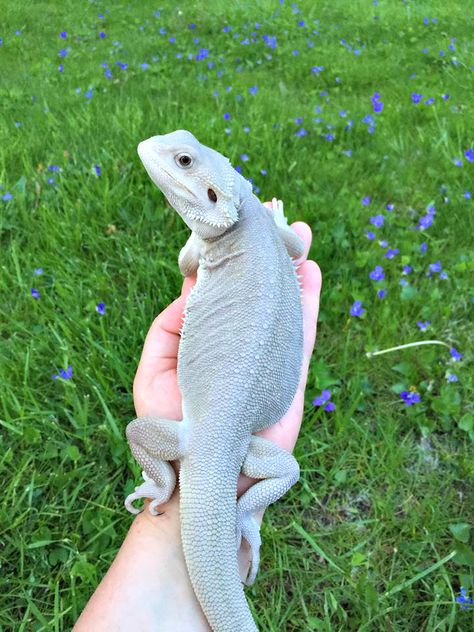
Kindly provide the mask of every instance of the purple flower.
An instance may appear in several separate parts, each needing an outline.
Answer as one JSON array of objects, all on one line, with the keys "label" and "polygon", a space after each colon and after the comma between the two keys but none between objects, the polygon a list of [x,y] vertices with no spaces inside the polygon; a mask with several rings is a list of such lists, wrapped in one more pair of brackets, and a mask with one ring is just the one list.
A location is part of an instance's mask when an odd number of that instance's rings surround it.
[{"label": "purple flower", "polygon": [[302,127],[296,132],[295,131],[295,136],[300,137],[305,136],[309,133],[304,129],[306,128]]},{"label": "purple flower", "polygon": [[384,216],[381,214],[377,214],[379,215],[373,216],[370,219],[370,223],[375,226],[378,227],[379,227],[383,226],[384,222]]},{"label": "purple flower", "polygon": [[99,33],[99,37],[102,39],[104,39],[106,37],[106,33],[102,31]]},{"label": "purple flower", "polygon": [[247,162],[249,158],[247,154],[243,153],[242,155],[241,153],[240,159],[245,162],[246,160]]},{"label": "purple flower", "polygon": [[66,39],[67,37],[67,33],[66,31],[62,31],[59,36],[62,39]]},{"label": "purple flower", "polygon": [[362,307],[362,302],[360,301],[354,301],[354,302],[350,310],[350,315],[353,316],[362,316],[362,315],[365,311]]},{"label": "purple flower", "polygon": [[386,248],[388,244],[387,240],[379,240],[379,244],[382,248]]},{"label": "purple flower", "polygon": [[324,69],[324,67],[322,66],[316,66],[312,67],[312,73],[314,74],[318,74],[318,73],[323,71]]},{"label": "purple flower", "polygon": [[224,121],[225,120],[229,120],[230,118],[230,113],[227,112],[223,114]]},{"label": "purple flower", "polygon": [[97,176],[100,176],[101,174],[101,168],[98,164],[94,165],[94,170]]},{"label": "purple flower", "polygon": [[385,258],[389,259],[393,259],[400,251],[399,249],[395,249],[389,248],[385,254]]},{"label": "purple flower", "polygon": [[323,390],[320,396],[316,397],[313,401],[313,405],[317,406],[321,406],[323,405],[330,399],[331,395],[331,391],[327,390]]},{"label": "purple flower", "polygon": [[49,165],[48,167],[48,171],[55,172],[60,172],[61,170],[60,166],[56,165]]},{"label": "purple flower", "polygon": [[457,375],[452,373],[448,373],[446,377],[447,381],[450,382],[457,382],[459,378],[458,377]]},{"label": "purple flower", "polygon": [[455,362],[456,362],[462,359],[463,356],[464,355],[457,351],[457,349],[453,347],[453,348],[450,349],[450,354],[454,361]]},{"label": "purple flower", "polygon": [[474,150],[472,147],[464,152],[464,154],[466,158],[469,162],[474,162]]},{"label": "purple flower", "polygon": [[[62,378],[66,379],[70,379],[72,375],[72,366],[70,365],[67,370],[61,369],[60,370],[60,374]],[[52,379],[56,379],[60,376],[56,374],[52,376]]]},{"label": "purple flower", "polygon": [[378,298],[382,299],[386,296],[387,290],[385,289],[381,289],[377,291],[377,294]]},{"label": "purple flower", "polygon": [[141,66],[142,70],[147,70],[149,68],[149,64],[145,62],[141,64]]},{"label": "purple flower", "polygon": [[13,198],[12,194],[8,191],[2,196],[2,200],[6,202],[7,201],[11,200]]},{"label": "purple flower", "polygon": [[96,310],[99,314],[104,315],[105,313],[105,303],[101,302],[102,303],[98,303],[96,307]]},{"label": "purple flower", "polygon": [[375,239],[375,235],[373,231],[367,231],[366,233],[366,237],[370,240],[374,240]]},{"label": "purple flower", "polygon": [[336,407],[334,403],[329,401],[325,406],[324,409],[324,411],[329,412],[333,411],[337,408]]},{"label": "purple flower", "polygon": [[402,274],[405,275],[410,274],[408,273],[412,272],[412,267],[410,265],[406,265],[404,266],[403,267]]},{"label": "purple flower", "polygon": [[59,52],[59,56],[63,58],[65,58],[68,54],[68,50],[66,49],[61,49]]},{"label": "purple flower", "polygon": [[436,263],[433,263],[429,265],[429,270],[432,272],[441,272],[442,269],[441,264],[439,259]]},{"label": "purple flower", "polygon": [[382,111],[383,109],[384,104],[380,100],[380,94],[376,92],[371,98],[372,103],[373,107],[374,113],[378,113]]},{"label": "purple flower", "polygon": [[253,86],[248,89],[249,93],[255,95],[258,91],[258,86]]},{"label": "purple flower", "polygon": [[64,70],[64,65],[61,63],[58,67],[59,72],[61,72],[61,74]]},{"label": "purple flower", "polygon": [[427,250],[427,246],[426,242],[425,242],[420,245],[420,250],[422,254],[425,254]]},{"label": "purple flower", "polygon": [[421,398],[419,394],[415,392],[409,391],[401,391],[400,396],[406,405],[407,406],[411,406],[421,401]]},{"label": "purple flower", "polygon": [[421,100],[423,97],[423,95],[418,93],[412,93],[411,98],[411,99],[413,103],[418,104]]},{"label": "purple flower", "polygon": [[207,58],[209,54],[209,50],[205,48],[200,48],[198,52],[195,57],[195,59],[199,61],[200,60]]},{"label": "purple flower", "polygon": [[392,212],[394,208],[394,204],[390,203],[388,204],[387,204],[385,208],[390,212]]},{"label": "purple flower", "polygon": [[417,324],[420,330],[423,331],[424,331],[430,326],[431,322],[428,320],[424,322],[420,321],[417,321]]},{"label": "purple flower", "polygon": [[369,205],[371,201],[371,197],[369,196],[364,196],[362,199],[362,204],[363,206],[367,206]]},{"label": "purple flower", "polygon": [[39,299],[40,298],[40,294],[39,293],[36,289],[32,288],[31,290],[31,294],[35,299]]},{"label": "purple flower", "polygon": [[84,93],[84,95],[87,99],[91,99],[93,95],[93,90],[91,89]]},{"label": "purple flower", "polygon": [[34,270],[34,275],[39,276],[37,275],[42,275],[43,273],[43,269],[41,268],[37,268],[35,269]]},{"label": "purple flower", "polygon": [[384,271],[382,266],[378,265],[369,274],[370,279],[377,282],[383,280],[385,277]]}]

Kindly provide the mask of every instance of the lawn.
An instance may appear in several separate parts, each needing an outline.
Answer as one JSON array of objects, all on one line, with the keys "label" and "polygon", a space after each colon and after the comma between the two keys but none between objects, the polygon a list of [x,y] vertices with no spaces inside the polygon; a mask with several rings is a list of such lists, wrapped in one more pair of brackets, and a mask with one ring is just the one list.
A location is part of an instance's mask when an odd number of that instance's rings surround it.
[{"label": "lawn", "polygon": [[[182,280],[176,259],[189,231],[151,183],[136,154],[137,142],[156,134],[187,128],[202,142],[222,152],[252,182],[259,199],[282,198],[290,221],[305,220],[313,230],[312,256],[324,273],[318,336],[309,375],[303,427],[294,453],[301,465],[301,481],[265,513],[262,558],[258,580],[246,593],[262,631],[468,631],[474,628],[474,605],[459,602],[461,588],[474,599],[474,419],[472,409],[472,246],[474,199],[474,7],[470,1],[344,1],[170,2],[16,2],[4,0],[0,42],[0,245],[1,251],[0,398],[0,631],[68,631],[113,559],[132,520],[122,503],[141,478],[123,434],[133,416],[132,384],[144,339],[153,318],[179,294]],[[368,352],[429,340],[445,343],[414,346],[368,357]]]}]

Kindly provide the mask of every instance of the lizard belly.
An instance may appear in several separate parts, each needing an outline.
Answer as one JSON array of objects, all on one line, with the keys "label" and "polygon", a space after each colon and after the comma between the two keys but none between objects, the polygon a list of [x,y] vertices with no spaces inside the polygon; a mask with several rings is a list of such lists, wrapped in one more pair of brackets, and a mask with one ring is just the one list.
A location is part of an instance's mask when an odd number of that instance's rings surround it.
[{"label": "lizard belly", "polygon": [[192,420],[203,422],[208,415],[215,417],[216,411],[225,412],[222,416],[223,424],[230,414],[243,433],[271,426],[283,416],[291,404],[298,385],[302,355],[302,317],[298,282],[291,261],[282,247],[271,254],[278,265],[269,265],[268,247],[264,259],[243,256],[239,262],[238,272],[231,275],[226,267],[210,270],[203,266],[199,267],[197,283],[188,298],[178,357],[178,381],[188,413]]}]

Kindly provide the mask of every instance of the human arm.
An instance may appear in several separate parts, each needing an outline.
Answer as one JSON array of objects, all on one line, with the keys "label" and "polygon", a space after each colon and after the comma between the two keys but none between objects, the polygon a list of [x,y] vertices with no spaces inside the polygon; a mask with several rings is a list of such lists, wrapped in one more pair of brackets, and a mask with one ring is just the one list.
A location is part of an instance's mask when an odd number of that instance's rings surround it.
[{"label": "human arm", "polygon": [[[210,630],[190,584],[181,547],[179,520],[179,496],[176,489],[169,501],[160,507],[162,515],[155,517],[145,510],[135,518],[114,562],[93,595],[74,628],[76,632],[93,632],[104,629],[113,632],[121,630],[151,630],[158,626],[164,632],[175,630],[178,622],[180,630],[192,632]],[[187,296],[195,282],[195,276],[184,279],[181,295],[156,318],[147,335],[133,387],[136,416],[155,415],[177,420],[182,418],[181,401],[176,374],[178,345],[183,311]],[[304,328],[304,355],[302,373],[297,393],[288,413],[274,426],[258,433],[289,451],[294,448],[301,424],[308,366],[315,340],[321,278],[318,266],[314,261],[306,261],[311,239],[310,227],[300,221],[291,226],[303,238],[306,247],[297,272],[301,275]],[[248,548],[244,542],[239,552],[239,561],[242,579],[246,576],[250,561]],[[238,484],[239,496],[256,481],[241,475]]]}]

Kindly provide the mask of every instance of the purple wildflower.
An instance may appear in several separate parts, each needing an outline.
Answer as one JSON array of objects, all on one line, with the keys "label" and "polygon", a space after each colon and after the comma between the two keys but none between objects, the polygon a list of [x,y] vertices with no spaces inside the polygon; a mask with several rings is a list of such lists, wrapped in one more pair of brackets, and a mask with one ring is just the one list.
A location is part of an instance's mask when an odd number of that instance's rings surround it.
[{"label": "purple wildflower", "polygon": [[362,302],[360,301],[354,301],[354,302],[350,310],[350,315],[353,316],[362,316],[362,315],[365,311],[362,307]]},{"label": "purple wildflower", "polygon": [[429,270],[432,272],[441,272],[442,269],[440,260],[439,260],[435,263],[433,263],[429,265]]},{"label": "purple wildflower", "polygon": [[255,95],[258,91],[258,86],[254,86],[250,87],[248,91],[249,91],[250,94]]},{"label": "purple wildflower", "polygon": [[400,251],[399,249],[395,249],[389,248],[385,254],[385,258],[389,259],[393,259]]},{"label": "purple wildflower", "polygon": [[100,176],[101,174],[101,168],[98,164],[94,165],[94,170],[97,176]]},{"label": "purple wildflower", "polygon": [[363,206],[367,206],[369,205],[371,201],[371,197],[369,196],[364,196],[362,199],[362,204]]},{"label": "purple wildflower", "polygon": [[407,265],[403,266],[402,274],[405,275],[406,275],[412,272],[412,267],[410,265]]},{"label": "purple wildflower", "polygon": [[450,354],[454,362],[456,362],[462,359],[463,356],[464,355],[457,351],[457,349],[453,347],[453,348],[450,349]]},{"label": "purple wildflower", "polygon": [[96,305],[96,310],[99,314],[104,315],[105,313],[105,303],[101,302]]},{"label": "purple wildflower", "polygon": [[300,137],[305,136],[309,133],[304,129],[306,128],[302,127],[296,132],[295,131],[295,136]]},{"label": "purple wildflower", "polygon": [[370,219],[370,223],[375,226],[378,227],[379,227],[383,226],[384,222],[384,216],[381,214],[377,214],[379,215],[373,216]]},{"label": "purple wildflower", "polygon": [[31,289],[31,296],[32,294],[33,298],[38,299],[40,298],[40,294],[39,293],[36,289],[32,288]]},{"label": "purple wildflower", "polygon": [[66,39],[67,37],[67,33],[66,31],[62,31],[59,36],[62,39]]},{"label": "purple wildflower", "polygon": [[425,242],[420,245],[420,250],[422,254],[425,254],[427,250],[427,246],[426,242]]},{"label": "purple wildflower", "polygon": [[87,99],[91,99],[93,95],[93,90],[91,89],[84,93],[84,95]]},{"label": "purple wildflower", "polygon": [[413,103],[418,104],[421,100],[423,97],[423,95],[418,93],[412,93],[411,98],[411,99]]},{"label": "purple wildflower", "polygon": [[382,299],[386,296],[387,290],[385,289],[381,289],[377,291],[377,294],[378,298]]},{"label": "purple wildflower", "polygon": [[417,325],[421,331],[425,331],[431,324],[432,323],[428,320],[424,322],[422,321],[417,321]]},{"label": "purple wildflower", "polygon": [[459,378],[458,377],[457,375],[452,373],[448,373],[446,377],[447,381],[450,382],[457,382]]},{"label": "purple wildflower", "polygon": [[366,236],[369,240],[373,240],[375,239],[375,235],[373,231],[368,231],[364,234],[366,234]]},{"label": "purple wildflower", "polygon": [[[70,365],[67,370],[61,369],[60,370],[60,375],[62,378],[66,379],[70,379],[72,376],[72,366]],[[52,376],[52,379],[56,379],[60,376],[58,374]]]},{"label": "purple wildflower", "polygon": [[243,153],[242,155],[241,153],[240,159],[245,162],[246,160],[247,162],[249,158],[247,154]]},{"label": "purple wildflower", "polygon": [[408,407],[420,402],[421,400],[420,394],[415,392],[409,391],[401,391],[400,396],[404,402]]},{"label": "purple wildflower", "polygon": [[330,399],[331,395],[331,391],[327,390],[323,390],[320,396],[316,397],[313,401],[313,405],[317,406],[321,406],[325,404]]},{"label": "purple wildflower", "polygon": [[464,154],[466,158],[469,162],[474,162],[474,149],[472,148],[470,148],[464,152]]},{"label": "purple wildflower", "polygon": [[331,412],[335,410],[336,408],[336,407],[334,403],[329,401],[325,406],[324,409],[325,412]]},{"label": "purple wildflower", "polygon": [[35,268],[34,271],[34,275],[39,276],[37,275],[42,275],[43,273],[43,269],[41,268]]},{"label": "purple wildflower", "polygon": [[61,49],[59,52],[59,56],[63,58],[65,58],[68,54],[68,50],[66,49]]},{"label": "purple wildflower", "polygon": [[369,273],[369,278],[374,281],[378,282],[384,279],[385,277],[384,271],[382,266],[378,265]]},{"label": "purple wildflower", "polygon": [[8,191],[2,196],[2,200],[6,202],[7,201],[11,200],[13,198],[12,194]]},{"label": "purple wildflower", "polygon": [[224,121],[225,120],[229,120],[230,118],[230,113],[227,112],[223,114]]}]

